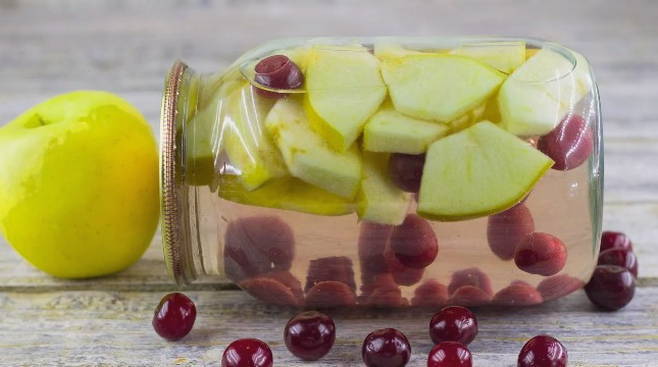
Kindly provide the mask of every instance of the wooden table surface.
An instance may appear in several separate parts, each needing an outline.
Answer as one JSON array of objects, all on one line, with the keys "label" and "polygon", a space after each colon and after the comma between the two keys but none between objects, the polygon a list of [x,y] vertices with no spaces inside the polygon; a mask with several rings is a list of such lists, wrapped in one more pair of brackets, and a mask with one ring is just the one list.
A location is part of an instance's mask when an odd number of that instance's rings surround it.
[{"label": "wooden table surface", "polygon": [[[532,1],[329,0],[119,1],[56,1],[0,0],[0,126],[32,105],[52,95],[75,89],[103,89],[118,93],[138,106],[157,130],[163,76],[174,59],[181,58],[199,70],[212,71],[221,68],[249,48],[275,37],[307,35],[424,35],[487,34],[531,36],[559,41],[588,55],[597,75],[603,103],[606,166],[604,228],[625,230],[633,239],[640,261],[641,278],[634,302],[618,313],[596,313],[582,292],[541,306],[514,310],[478,309],[481,331],[471,348],[476,366],[515,366],[517,353],[526,339],[541,332],[558,336],[569,349],[571,366],[658,366],[658,169],[658,0],[598,1],[588,0]],[[410,338],[414,352],[410,366],[423,366],[430,347],[425,326],[432,312],[343,310],[335,312],[339,339],[331,353],[320,362],[303,364],[292,358],[282,343],[281,329],[293,310],[260,304],[225,283],[201,282],[186,291],[196,302],[200,311],[195,330],[181,342],[169,344],[155,335],[150,325],[153,309],[164,292],[175,289],[163,266],[158,237],[141,261],[128,270],[106,278],[84,281],[59,281],[29,267],[0,239],[0,365],[184,365],[217,365],[225,344],[238,337],[260,337],[273,347],[276,366],[360,366],[360,343],[369,330],[385,326],[401,328]]]}]

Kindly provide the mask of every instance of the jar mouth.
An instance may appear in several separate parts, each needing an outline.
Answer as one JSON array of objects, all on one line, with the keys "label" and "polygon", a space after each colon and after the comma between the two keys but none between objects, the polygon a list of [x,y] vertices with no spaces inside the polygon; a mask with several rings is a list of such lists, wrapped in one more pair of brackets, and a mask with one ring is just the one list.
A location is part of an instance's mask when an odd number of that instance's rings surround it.
[{"label": "jar mouth", "polygon": [[161,137],[160,150],[160,201],[162,242],[164,258],[168,271],[178,284],[188,284],[191,276],[184,270],[191,268],[184,265],[185,260],[183,230],[183,209],[181,201],[182,197],[180,190],[179,177],[181,173],[177,171],[178,164],[176,134],[177,136],[178,98],[184,74],[188,67],[180,61],[176,61],[170,70],[166,78],[161,107],[160,132]]}]

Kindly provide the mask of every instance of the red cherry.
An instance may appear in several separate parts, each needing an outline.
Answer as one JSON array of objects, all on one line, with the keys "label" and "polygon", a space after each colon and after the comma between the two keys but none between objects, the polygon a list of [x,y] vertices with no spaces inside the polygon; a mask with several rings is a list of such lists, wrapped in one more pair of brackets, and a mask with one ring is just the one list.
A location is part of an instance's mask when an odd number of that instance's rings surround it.
[{"label": "red cherry", "polygon": [[448,299],[448,288],[444,285],[433,279],[428,279],[415,289],[414,296],[411,301],[411,305],[423,307],[432,306],[440,306],[445,305]]},{"label": "red cherry", "polygon": [[361,270],[361,279],[363,284],[369,283],[372,278],[378,274],[389,272],[384,253],[394,226],[381,224],[365,221],[360,224],[360,231],[358,245],[358,253]]},{"label": "red cherry", "polygon": [[317,283],[306,292],[306,304],[309,307],[326,308],[349,306],[356,304],[356,297],[353,290],[343,282],[337,281],[322,281]]},{"label": "red cherry", "polygon": [[[301,87],[305,78],[298,66],[285,55],[273,55],[261,60],[255,67],[256,74],[254,80],[261,85],[275,89],[295,89]],[[285,96],[285,94],[268,91],[258,88],[257,87],[256,92],[264,97],[273,98],[279,98]]]},{"label": "red cherry", "polygon": [[352,261],[349,257],[341,256],[334,256],[315,259],[310,261],[306,282],[305,289],[307,291],[319,282],[328,281],[337,281],[342,282],[349,286],[353,292],[356,290]]},{"label": "red cherry", "polygon": [[221,363],[221,367],[273,367],[273,358],[271,350],[267,344],[260,340],[256,339],[240,339],[231,343],[223,352]]},{"label": "red cherry", "polygon": [[632,251],[628,251],[624,249],[619,248],[615,249],[614,248],[601,252],[598,259],[598,265],[614,265],[621,266],[627,268],[637,279],[638,273],[638,263],[636,255]]},{"label": "red cherry", "polygon": [[621,232],[607,231],[603,231],[600,244],[600,251],[602,252],[611,249],[620,249],[628,251],[633,251],[633,246],[630,238]]},{"label": "red cherry", "polygon": [[483,305],[488,303],[492,300],[492,295],[477,287],[468,285],[466,285],[457,289],[451,296],[448,300],[446,304],[453,305],[457,305],[470,307]]},{"label": "red cherry", "polygon": [[513,281],[508,287],[504,288],[497,292],[492,301],[495,304],[509,306],[526,306],[538,304],[543,302],[543,299],[540,293],[528,283],[521,281]]},{"label": "red cherry", "polygon": [[448,290],[451,295],[457,291],[460,288],[464,286],[472,286],[481,289],[485,294],[493,295],[493,291],[491,286],[491,282],[488,276],[476,267],[455,271],[452,275],[451,281],[449,285]]},{"label": "red cherry", "polygon": [[406,286],[410,286],[415,284],[421,280],[424,273],[424,268],[412,268],[401,264],[397,257],[394,255],[392,251],[387,251],[385,255],[387,262],[388,268],[393,278],[397,284]]},{"label": "red cherry", "polygon": [[615,311],[624,307],[631,301],[635,293],[635,278],[629,270],[620,266],[610,265],[599,265],[596,268],[589,282],[585,287],[586,293],[590,301],[602,309],[610,311]]},{"label": "red cherry", "polygon": [[550,234],[539,232],[534,232],[524,238],[517,247],[515,254],[515,262],[518,268],[528,273],[549,276],[558,273],[565,266],[567,255],[567,249],[563,242],[558,238]]},{"label": "red cherry", "polygon": [[469,309],[459,306],[452,306],[444,308],[433,316],[429,324],[429,333],[432,341],[436,344],[446,341],[452,341],[461,343],[467,345],[473,341],[478,332],[478,324],[475,316]]},{"label": "red cherry", "polygon": [[489,245],[493,253],[503,260],[508,260],[513,258],[517,245],[529,234],[533,232],[535,227],[532,215],[527,206],[522,203],[520,203],[505,211],[489,216],[487,228],[487,236]]},{"label": "red cherry", "polygon": [[395,227],[391,236],[390,243],[391,248],[398,261],[403,265],[410,268],[421,269],[426,267],[434,261],[439,251],[438,241],[430,223],[423,218],[415,214],[408,214],[401,225]]},{"label": "red cherry", "polygon": [[433,347],[428,356],[427,367],[472,367],[472,357],[471,353],[466,346],[458,342],[451,341],[447,341],[436,345]]},{"label": "red cherry", "polygon": [[279,281],[268,277],[260,276],[242,281],[239,286],[252,296],[264,302],[279,305],[288,305],[297,306],[301,303],[299,298],[290,288]]},{"label": "red cherry", "polygon": [[552,168],[558,170],[569,170],[579,166],[588,159],[592,152],[594,136],[592,129],[588,125],[587,121],[578,115],[568,115],[554,130],[540,138],[537,144],[537,148],[556,162]]},{"label": "red cherry", "polygon": [[290,319],[286,325],[284,331],[284,340],[288,349],[292,354],[305,361],[314,361],[320,359],[328,353],[334,344],[335,338],[335,325],[333,320],[328,316],[322,313],[315,311],[307,311],[299,314]]},{"label": "red cherry", "polygon": [[414,155],[398,153],[394,153],[390,155],[389,164],[389,174],[392,180],[400,189],[408,192],[417,193],[420,188],[421,181],[425,159],[425,154]]},{"label": "red cherry", "polygon": [[534,337],[525,343],[520,352],[518,358],[518,367],[567,367],[568,357],[566,348],[556,339],[547,335],[540,335]]},{"label": "red cherry", "polygon": [[194,324],[196,317],[196,309],[195,305],[188,297],[181,293],[171,293],[164,296],[156,308],[152,321],[152,325],[157,334],[165,339],[173,341],[181,339],[190,332]]},{"label": "red cherry", "polygon": [[555,299],[565,296],[583,287],[585,283],[579,279],[564,274],[553,276],[543,280],[538,284],[537,289],[540,293],[544,301]]},{"label": "red cherry", "polygon": [[270,278],[279,282],[290,289],[291,293],[297,298],[299,304],[302,304],[304,300],[304,293],[301,287],[301,283],[293,274],[288,271],[278,271],[267,273],[262,275],[263,278]]},{"label": "red cherry", "polygon": [[411,347],[407,338],[403,333],[395,329],[388,328],[374,331],[365,338],[362,347],[362,356],[364,363],[367,367],[404,367],[408,362],[411,355]]}]

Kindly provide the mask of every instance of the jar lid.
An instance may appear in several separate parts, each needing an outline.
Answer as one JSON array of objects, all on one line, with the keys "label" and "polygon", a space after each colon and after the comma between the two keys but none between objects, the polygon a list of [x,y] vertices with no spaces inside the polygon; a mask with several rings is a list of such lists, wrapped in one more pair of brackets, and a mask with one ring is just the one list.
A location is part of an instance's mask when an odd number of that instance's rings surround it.
[{"label": "jar lid", "polygon": [[179,285],[188,283],[186,273],[183,238],[182,217],[183,210],[180,199],[180,188],[176,177],[181,173],[177,171],[176,120],[178,112],[177,103],[184,73],[188,66],[178,60],[171,68],[166,78],[161,107],[160,132],[161,139],[160,154],[160,206],[162,222],[161,227],[164,258],[168,271]]}]

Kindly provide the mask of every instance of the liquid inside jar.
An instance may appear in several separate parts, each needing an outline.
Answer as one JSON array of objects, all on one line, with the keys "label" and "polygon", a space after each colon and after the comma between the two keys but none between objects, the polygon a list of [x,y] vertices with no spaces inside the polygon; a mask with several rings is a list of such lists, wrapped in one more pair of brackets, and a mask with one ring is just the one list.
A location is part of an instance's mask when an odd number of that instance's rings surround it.
[{"label": "liquid inside jar", "polygon": [[223,74],[197,74],[188,69],[181,74],[177,104],[176,162],[180,218],[177,266],[193,267],[189,274],[227,277],[255,297],[267,303],[310,307],[361,306],[387,307],[461,305],[532,305],[563,296],[581,287],[595,267],[601,218],[601,187],[600,126],[598,96],[588,63],[581,55],[555,44],[526,40],[421,41],[412,39],[370,39],[361,42],[322,39],[269,44],[243,56]]}]

